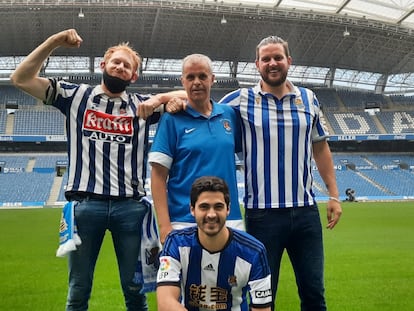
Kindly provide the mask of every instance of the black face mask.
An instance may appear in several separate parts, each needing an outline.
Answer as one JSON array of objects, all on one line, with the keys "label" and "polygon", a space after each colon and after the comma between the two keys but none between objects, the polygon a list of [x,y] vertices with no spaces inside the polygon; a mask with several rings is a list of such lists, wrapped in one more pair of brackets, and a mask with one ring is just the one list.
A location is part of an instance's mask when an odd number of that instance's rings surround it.
[{"label": "black face mask", "polygon": [[103,72],[103,81],[105,85],[110,92],[114,94],[117,94],[122,92],[125,91],[126,87],[130,85],[130,81],[126,81],[120,78],[114,76],[110,76],[105,69]]}]

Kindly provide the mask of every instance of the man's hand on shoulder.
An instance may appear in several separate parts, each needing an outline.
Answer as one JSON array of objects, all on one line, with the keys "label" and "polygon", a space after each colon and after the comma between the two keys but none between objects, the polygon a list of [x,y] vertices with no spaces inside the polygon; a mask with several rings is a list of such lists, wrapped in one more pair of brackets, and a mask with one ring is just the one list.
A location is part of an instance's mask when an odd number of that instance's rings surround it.
[{"label": "man's hand on shoulder", "polygon": [[158,96],[156,95],[145,101],[140,103],[137,108],[137,116],[145,120],[152,115],[157,108],[162,104]]},{"label": "man's hand on shoulder", "polygon": [[170,113],[176,113],[180,111],[185,110],[187,105],[186,101],[178,97],[173,97],[166,105],[165,110]]}]

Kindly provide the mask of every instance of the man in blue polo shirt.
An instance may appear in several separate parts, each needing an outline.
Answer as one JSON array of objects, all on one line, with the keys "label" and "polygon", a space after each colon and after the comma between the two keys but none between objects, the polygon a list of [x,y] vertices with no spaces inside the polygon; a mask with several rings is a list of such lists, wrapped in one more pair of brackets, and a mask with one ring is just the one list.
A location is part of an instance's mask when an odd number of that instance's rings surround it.
[{"label": "man in blue polo shirt", "polygon": [[173,115],[165,114],[160,121],[149,156],[149,162],[152,166],[151,179],[151,189],[160,229],[160,237],[162,244],[170,230],[191,226],[195,224],[194,218],[189,211],[189,195],[192,183],[196,178],[206,175],[214,175],[224,179],[229,186],[230,190],[232,206],[230,214],[227,220],[227,225],[234,228],[244,229],[243,222],[239,206],[238,199],[235,158],[235,153],[240,151],[241,146],[240,139],[239,118],[230,106],[218,105],[210,99],[210,93],[215,77],[212,71],[212,62],[207,56],[199,54],[191,54],[184,59],[181,80],[188,97],[187,109]]}]

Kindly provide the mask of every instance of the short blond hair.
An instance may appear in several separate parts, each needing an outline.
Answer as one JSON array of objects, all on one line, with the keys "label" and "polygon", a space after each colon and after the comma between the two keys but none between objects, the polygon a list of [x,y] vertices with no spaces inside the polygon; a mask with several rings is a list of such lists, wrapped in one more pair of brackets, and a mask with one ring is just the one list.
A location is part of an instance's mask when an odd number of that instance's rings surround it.
[{"label": "short blond hair", "polygon": [[130,42],[123,42],[119,44],[108,48],[105,53],[104,56],[104,61],[106,62],[109,60],[113,53],[119,50],[122,50],[126,52],[132,56],[133,62],[133,71],[136,72],[140,68],[142,63],[142,59],[138,52],[134,50],[134,48],[128,43]]}]

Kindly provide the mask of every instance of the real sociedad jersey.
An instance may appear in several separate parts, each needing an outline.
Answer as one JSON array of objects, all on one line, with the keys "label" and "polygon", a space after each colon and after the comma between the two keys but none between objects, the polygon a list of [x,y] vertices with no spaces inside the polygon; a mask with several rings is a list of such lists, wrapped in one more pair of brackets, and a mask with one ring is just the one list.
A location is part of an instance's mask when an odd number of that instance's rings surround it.
[{"label": "real sociedad jersey", "polygon": [[231,92],[221,99],[219,103],[227,103],[239,111],[242,120],[243,146],[245,168],[244,172],[245,188],[244,207],[252,209],[300,207],[314,205],[314,194],[312,190],[312,143],[326,138],[328,134],[324,127],[323,115],[318,101],[314,93],[308,89],[295,87],[291,82],[287,81],[291,92],[280,100],[270,93],[262,92],[260,82],[253,88],[244,88]]},{"label": "real sociedad jersey", "polygon": [[228,242],[222,251],[214,253],[210,253],[201,246],[198,240],[197,226],[173,231],[167,237],[164,247],[160,256],[160,265],[157,278],[157,286],[170,285],[181,287],[182,302],[189,311],[218,310],[245,311],[249,310],[246,294],[250,293],[251,305],[255,307],[266,307],[272,305],[270,272],[265,249],[262,243],[246,233],[238,230],[230,229],[230,236]]},{"label": "real sociedad jersey", "polygon": [[99,85],[95,87],[84,84],[75,84],[60,80],[51,79],[51,88],[48,92],[48,97],[45,103],[57,107],[66,117],[66,129],[68,140],[69,171],[66,192],[85,192],[108,196],[125,197],[133,197],[137,198],[145,195],[144,184],[146,173],[145,165],[147,157],[149,122],[135,116],[138,104],[150,97],[137,94],[129,94],[125,92],[119,98],[109,98]]}]

